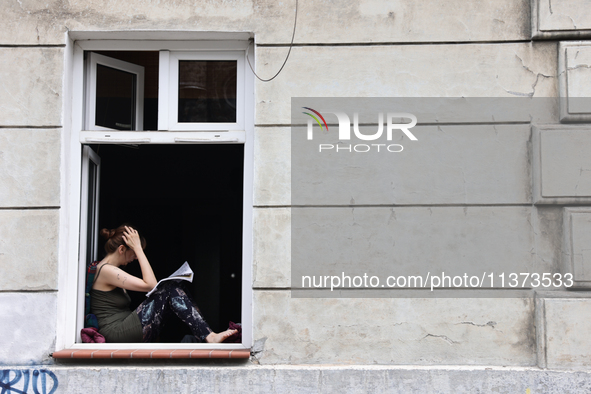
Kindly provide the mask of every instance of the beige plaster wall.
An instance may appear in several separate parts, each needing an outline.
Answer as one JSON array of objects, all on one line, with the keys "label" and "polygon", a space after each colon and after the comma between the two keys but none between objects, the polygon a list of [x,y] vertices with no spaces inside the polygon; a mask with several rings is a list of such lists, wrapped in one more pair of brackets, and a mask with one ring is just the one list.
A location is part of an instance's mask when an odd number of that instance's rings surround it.
[{"label": "beige plaster wall", "polygon": [[[63,44],[67,30],[127,30],[131,29],[154,30],[240,31],[253,32],[261,44],[290,43],[296,0],[279,3],[272,0],[239,0],[226,2],[179,0],[156,3],[146,0],[134,0],[123,2],[108,0],[94,0],[68,1],[8,0],[2,9],[4,22],[0,30],[0,42],[6,44]],[[489,41],[527,40],[530,36],[528,0],[498,0],[494,2],[483,0],[468,2],[440,2],[408,0],[396,2],[386,2],[375,0],[340,0],[336,1],[300,1],[299,6],[298,34],[295,41],[299,43],[328,43],[351,42],[363,43]]]}]

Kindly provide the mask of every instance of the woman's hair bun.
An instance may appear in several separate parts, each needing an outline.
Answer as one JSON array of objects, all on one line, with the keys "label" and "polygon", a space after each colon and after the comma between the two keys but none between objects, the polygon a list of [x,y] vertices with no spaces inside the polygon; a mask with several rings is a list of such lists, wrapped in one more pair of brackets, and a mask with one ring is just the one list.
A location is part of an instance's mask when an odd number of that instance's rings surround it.
[{"label": "woman's hair bun", "polygon": [[105,228],[103,228],[100,232],[100,234],[103,238],[107,240],[114,236],[116,232],[115,230],[109,230]]},{"label": "woman's hair bun", "polygon": [[[126,227],[135,228],[128,224],[124,224],[111,230],[105,228],[101,229],[100,234],[106,241],[104,246],[107,254],[114,253],[120,246],[124,246],[127,250],[129,247],[125,241],[124,236],[126,231]],[[140,235],[140,240],[142,249],[145,249],[146,245],[146,241],[144,237]]]}]

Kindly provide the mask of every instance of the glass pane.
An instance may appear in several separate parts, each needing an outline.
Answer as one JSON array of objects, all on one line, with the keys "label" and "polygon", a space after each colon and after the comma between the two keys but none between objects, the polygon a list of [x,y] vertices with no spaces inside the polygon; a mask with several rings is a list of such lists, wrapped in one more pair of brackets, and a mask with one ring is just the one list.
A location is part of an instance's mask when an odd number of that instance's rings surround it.
[{"label": "glass pane", "polygon": [[135,130],[135,107],[136,75],[128,72],[119,70],[99,64],[97,64],[96,103],[96,110],[95,125],[118,130]]},{"label": "glass pane", "polygon": [[232,123],[236,122],[236,89],[237,61],[179,61],[179,89],[178,122],[217,122]]}]

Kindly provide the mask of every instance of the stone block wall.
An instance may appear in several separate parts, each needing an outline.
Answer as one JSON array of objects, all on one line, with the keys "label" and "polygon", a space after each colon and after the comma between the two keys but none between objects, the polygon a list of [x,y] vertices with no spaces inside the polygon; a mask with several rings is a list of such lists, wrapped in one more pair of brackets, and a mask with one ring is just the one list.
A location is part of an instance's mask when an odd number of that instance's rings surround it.
[{"label": "stone block wall", "polygon": [[585,7],[589,7],[589,3],[584,0],[571,0],[556,2],[549,0],[532,0],[532,7],[531,11],[532,23],[532,36],[539,39],[547,39],[591,37],[591,18],[589,13],[583,11]]},{"label": "stone block wall", "polygon": [[[272,83],[255,83],[254,253],[253,286],[254,341],[259,345],[252,360],[259,364],[428,365],[444,364],[562,368],[585,368],[584,350],[591,346],[586,333],[591,327],[584,291],[574,300],[569,292],[539,295],[536,299],[301,299],[290,298],[291,205],[290,116],[291,97],[561,97],[561,104],[533,122],[508,120],[442,126],[435,146],[420,146],[422,160],[410,163],[417,176],[411,179],[395,168],[389,175],[401,182],[394,195],[375,193],[364,204],[379,213],[393,210],[408,228],[428,223],[439,230],[408,238],[399,251],[403,257],[437,256],[460,232],[469,232],[483,221],[491,224],[487,232],[475,232],[460,257],[502,266],[512,259],[537,272],[559,272],[563,263],[565,204],[590,204],[587,151],[590,113],[580,101],[565,107],[569,97],[587,97],[589,41],[570,41],[583,38],[590,27],[585,18],[588,1],[574,0],[558,5],[547,1],[507,0],[464,2],[341,0],[334,2],[300,1],[295,44],[284,70]],[[256,41],[256,72],[267,78],[279,69],[289,48],[295,2],[238,0],[230,2],[181,1],[156,3],[140,0],[122,2],[9,0],[0,12],[5,23],[0,25],[0,170],[0,365],[47,364],[56,340],[58,297],[60,218],[63,171],[68,171],[63,157],[68,99],[65,83],[69,69],[65,66],[67,31],[251,31]],[[326,196],[325,205],[350,205],[338,196]],[[416,133],[438,133],[434,126],[420,126]],[[416,248],[430,243],[436,234],[438,248]],[[490,240],[503,241],[503,248],[494,247]],[[440,154],[441,150],[455,150],[455,155]],[[560,122],[580,122],[567,127]]]},{"label": "stone block wall", "polygon": [[0,223],[0,328],[1,335],[0,358],[2,364],[35,364],[51,362],[49,354],[55,349],[57,316],[59,215],[60,203],[60,173],[63,95],[63,49],[59,46],[33,46],[9,45],[8,32],[3,32],[0,44],[0,83],[3,94],[0,100]]}]

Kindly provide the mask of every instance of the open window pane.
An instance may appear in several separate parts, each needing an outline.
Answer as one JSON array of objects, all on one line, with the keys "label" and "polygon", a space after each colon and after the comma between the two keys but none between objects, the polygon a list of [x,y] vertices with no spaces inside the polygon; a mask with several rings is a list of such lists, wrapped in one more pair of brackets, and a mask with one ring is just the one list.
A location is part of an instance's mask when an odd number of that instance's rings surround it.
[{"label": "open window pane", "polygon": [[136,96],[136,75],[128,72],[98,64],[96,76],[97,80],[96,99],[96,108],[95,125],[118,130],[136,130],[135,120]]},{"label": "open window pane", "polygon": [[237,73],[237,61],[211,61],[179,60],[179,83],[178,90],[179,94],[178,105],[178,123],[195,123],[199,122],[214,123],[232,123],[236,121]]},{"label": "open window pane", "polygon": [[[159,51],[97,51],[98,54],[143,67],[144,69],[144,85],[143,108],[143,126],[142,130],[158,130],[158,93],[159,55]],[[137,127],[133,130],[141,130]],[[141,100],[141,97],[136,99]]]},{"label": "open window pane", "polygon": [[[79,266],[85,268],[92,261],[97,260],[98,250],[98,221],[100,182],[100,174],[101,162],[100,158],[94,150],[89,146],[84,146],[82,152],[81,185],[81,198],[82,202],[80,215]],[[77,315],[76,323],[77,327],[76,334],[83,328],[84,310],[85,280],[86,269],[81,269],[78,275],[78,292]],[[78,343],[80,340],[79,334],[77,335]]]},{"label": "open window pane", "polygon": [[[164,279],[187,261],[196,275],[191,283],[184,283],[208,324],[216,332],[227,329],[229,321],[242,322],[242,265],[244,144],[149,144],[132,147],[112,144],[92,145],[101,154],[100,191],[100,214],[98,218],[99,228],[114,228],[126,222],[137,228],[147,240],[146,254],[158,279]],[[158,341],[164,343],[178,343],[191,331],[179,320],[172,315]],[[132,310],[145,299],[145,293],[129,291]],[[143,277],[138,263],[134,262],[122,268],[133,275]],[[99,239],[98,260],[104,257],[104,241]],[[123,175],[120,168],[135,168],[133,177]],[[87,184],[89,195],[94,194],[92,184]],[[94,202],[88,197],[88,205]]]},{"label": "open window pane", "polygon": [[86,73],[87,81],[87,91],[86,130],[143,130],[144,88],[144,70],[142,66],[92,52],[88,52]]},{"label": "open window pane", "polygon": [[86,200],[86,204],[82,204],[81,237],[81,244],[86,247],[81,249],[81,258],[87,263],[97,258],[98,222],[99,198],[100,164],[100,158],[89,146],[85,146],[83,150],[82,175],[82,198]]}]

